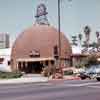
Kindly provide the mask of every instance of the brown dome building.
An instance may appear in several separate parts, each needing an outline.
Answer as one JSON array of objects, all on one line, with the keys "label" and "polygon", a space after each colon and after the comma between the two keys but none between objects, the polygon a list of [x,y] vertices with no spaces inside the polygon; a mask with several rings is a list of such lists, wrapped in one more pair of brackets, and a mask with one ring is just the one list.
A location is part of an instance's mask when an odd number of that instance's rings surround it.
[{"label": "brown dome building", "polygon": [[[54,28],[50,26],[46,25],[33,25],[33,26],[28,29],[27,29],[21,33],[15,41],[14,45],[13,43],[11,58],[12,64],[11,63],[12,69],[13,70],[20,70],[26,72],[39,72],[43,69],[41,68],[47,66],[52,66],[52,68],[55,64],[55,54],[57,57],[58,51],[54,49],[57,49],[58,47],[58,31]],[[64,35],[65,34],[61,33],[61,62],[62,66],[70,66],[70,56],[72,52],[71,47],[68,40],[67,39]]]}]

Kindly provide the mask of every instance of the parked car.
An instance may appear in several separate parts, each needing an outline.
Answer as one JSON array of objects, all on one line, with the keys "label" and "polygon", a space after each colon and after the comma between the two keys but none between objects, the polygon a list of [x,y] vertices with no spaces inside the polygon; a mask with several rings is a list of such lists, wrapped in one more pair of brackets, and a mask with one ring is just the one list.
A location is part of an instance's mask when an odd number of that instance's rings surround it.
[{"label": "parked car", "polygon": [[[79,76],[82,80],[87,78],[91,79],[96,78],[98,81],[100,78],[99,79],[100,75],[100,65],[91,65],[91,66],[87,68],[86,67],[84,71],[80,72]],[[97,78],[97,76],[98,76],[98,77]]]},{"label": "parked car", "polygon": [[100,81],[100,74],[96,76],[97,81]]},{"label": "parked car", "polygon": [[99,81],[100,81],[100,65],[97,71],[96,79]]}]

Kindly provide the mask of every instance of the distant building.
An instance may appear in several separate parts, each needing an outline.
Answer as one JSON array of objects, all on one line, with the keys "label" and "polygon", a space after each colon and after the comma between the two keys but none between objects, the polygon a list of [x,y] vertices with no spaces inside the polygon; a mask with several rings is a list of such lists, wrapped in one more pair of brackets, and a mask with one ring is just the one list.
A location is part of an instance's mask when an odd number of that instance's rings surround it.
[{"label": "distant building", "polygon": [[72,46],[72,66],[77,67],[81,64],[85,64],[83,63],[85,62],[88,55],[85,53],[86,54],[82,54],[82,52],[83,48],[79,46]]},{"label": "distant building", "polygon": [[91,56],[91,57],[94,56],[96,57],[99,62],[100,62],[100,51],[97,50],[97,48],[89,47],[89,48],[77,46],[72,46],[72,57],[71,55],[72,59],[72,66],[76,67],[80,67],[85,65],[87,61],[87,58]]},{"label": "distant building", "polygon": [[6,72],[10,72],[11,71],[10,60],[11,52],[11,48],[7,48],[5,49],[0,49],[0,71]]},{"label": "distant building", "polygon": [[0,49],[9,48],[10,42],[10,38],[8,33],[0,33]]}]

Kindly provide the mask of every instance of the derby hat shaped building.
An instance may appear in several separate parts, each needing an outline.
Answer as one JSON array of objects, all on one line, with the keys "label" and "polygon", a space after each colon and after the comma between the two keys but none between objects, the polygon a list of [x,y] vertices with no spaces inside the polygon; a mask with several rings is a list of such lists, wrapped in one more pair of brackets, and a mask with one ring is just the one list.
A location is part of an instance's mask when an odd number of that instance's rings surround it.
[{"label": "derby hat shaped building", "polygon": [[[44,11],[42,15],[42,11],[40,15],[39,16],[39,12],[36,16],[36,23],[29,28],[23,31],[16,39],[13,45],[12,49],[11,58],[11,62],[12,70],[15,71],[17,70],[26,72],[27,73],[40,73],[44,67],[50,67],[50,68],[55,66],[57,62],[58,54],[59,51],[58,46],[59,46],[58,43],[59,36],[58,32],[55,27],[50,26],[46,17],[47,11],[45,14]],[[70,44],[68,40],[62,32],[61,34],[61,66],[70,66],[70,57],[72,52]],[[44,6],[43,4],[38,6],[41,8],[40,6]],[[46,8],[45,9],[46,11]],[[42,18],[44,19],[41,19]]]}]

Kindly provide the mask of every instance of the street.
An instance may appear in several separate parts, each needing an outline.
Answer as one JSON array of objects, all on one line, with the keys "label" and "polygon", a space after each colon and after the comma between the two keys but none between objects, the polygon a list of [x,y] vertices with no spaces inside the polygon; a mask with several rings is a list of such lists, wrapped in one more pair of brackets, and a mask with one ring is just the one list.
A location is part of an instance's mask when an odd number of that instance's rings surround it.
[{"label": "street", "polygon": [[100,100],[100,82],[99,82],[95,80],[68,80],[66,81],[51,81],[47,83],[39,83],[35,84],[37,83],[23,84],[13,84],[11,85],[12,84],[6,85],[8,84],[2,85],[0,85],[0,100]]}]

